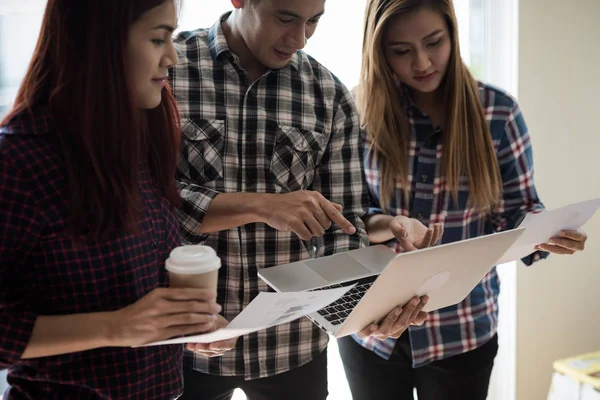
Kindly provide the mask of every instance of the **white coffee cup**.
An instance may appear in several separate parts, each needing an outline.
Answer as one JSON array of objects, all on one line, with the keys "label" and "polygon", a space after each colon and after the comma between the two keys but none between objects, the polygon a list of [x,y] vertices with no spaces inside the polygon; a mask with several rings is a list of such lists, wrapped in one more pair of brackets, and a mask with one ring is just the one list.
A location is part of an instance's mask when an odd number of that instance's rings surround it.
[{"label": "white coffee cup", "polygon": [[165,268],[169,272],[170,286],[178,288],[200,288],[217,290],[218,278],[218,271],[221,266],[221,261],[214,250],[210,247],[201,245],[186,245],[177,247],[171,251],[169,257],[166,261]]}]

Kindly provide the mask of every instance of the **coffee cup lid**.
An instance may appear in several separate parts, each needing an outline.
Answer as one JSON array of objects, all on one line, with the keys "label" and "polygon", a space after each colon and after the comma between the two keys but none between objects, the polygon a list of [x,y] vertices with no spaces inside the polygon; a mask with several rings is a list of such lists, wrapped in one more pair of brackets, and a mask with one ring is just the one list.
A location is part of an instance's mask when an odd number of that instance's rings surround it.
[{"label": "coffee cup lid", "polygon": [[187,245],[177,247],[171,251],[169,257],[166,261],[165,266],[168,271],[180,274],[199,274],[213,271],[219,269],[221,265],[221,261],[214,250],[210,247],[201,245]]}]

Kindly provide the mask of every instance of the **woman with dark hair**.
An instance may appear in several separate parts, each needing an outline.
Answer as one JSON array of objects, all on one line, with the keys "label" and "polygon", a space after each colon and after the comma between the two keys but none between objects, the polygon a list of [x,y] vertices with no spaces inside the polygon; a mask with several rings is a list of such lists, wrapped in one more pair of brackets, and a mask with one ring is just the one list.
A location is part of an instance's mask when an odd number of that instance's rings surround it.
[{"label": "woman with dark hair", "polygon": [[179,123],[175,104],[167,83],[167,69],[178,62],[171,38],[177,20],[175,0],[48,0],[38,44],[12,110],[0,126],[0,368],[9,368],[7,399],[175,399],[182,393],[182,346],[135,347],[152,341],[210,330],[220,307],[215,303],[216,293],[197,289],[169,289],[163,264],[170,251],[179,244],[179,226],[173,210],[180,203],[174,180],[179,140]]}]

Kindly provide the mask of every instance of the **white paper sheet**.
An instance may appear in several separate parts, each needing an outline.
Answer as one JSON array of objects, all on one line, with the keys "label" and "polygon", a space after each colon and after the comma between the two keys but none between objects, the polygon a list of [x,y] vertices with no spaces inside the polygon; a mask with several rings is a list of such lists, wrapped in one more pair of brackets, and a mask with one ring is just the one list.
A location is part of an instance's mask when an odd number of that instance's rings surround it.
[{"label": "white paper sheet", "polygon": [[312,292],[296,292],[280,293],[262,292],[225,328],[210,333],[184,337],[150,343],[143,346],[149,346],[182,343],[209,343],[233,338],[292,321],[319,310],[334,302],[341,297],[355,285],[346,287]]},{"label": "white paper sheet", "polygon": [[535,246],[541,244],[548,242],[551,238],[557,236],[561,230],[576,230],[582,227],[594,214],[600,207],[600,198],[590,200],[572,204],[553,210],[547,210],[543,212],[535,214],[527,214],[519,227],[526,227],[524,232],[498,262],[500,264],[513,261],[518,260],[535,252]]}]

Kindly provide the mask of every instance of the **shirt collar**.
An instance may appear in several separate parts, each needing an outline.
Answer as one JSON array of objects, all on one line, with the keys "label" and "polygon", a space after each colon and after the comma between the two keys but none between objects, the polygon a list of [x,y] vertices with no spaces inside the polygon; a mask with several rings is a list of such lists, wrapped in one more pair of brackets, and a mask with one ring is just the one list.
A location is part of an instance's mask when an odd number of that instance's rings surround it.
[{"label": "shirt collar", "polygon": [[287,64],[296,70],[297,71],[300,69],[302,61],[301,54],[301,50],[298,50],[291,58],[289,63]]},{"label": "shirt collar", "polygon": [[400,100],[405,112],[407,112],[411,110],[420,110],[416,104],[415,102],[412,94],[408,87],[404,85],[400,85],[399,90],[399,92]]},{"label": "shirt collar", "polygon": [[208,45],[213,59],[217,60],[222,54],[226,54],[227,56],[232,57],[233,55],[227,43],[227,41],[222,28],[222,24],[229,16],[232,12],[227,12],[221,16],[217,22],[209,29],[209,41]]}]

